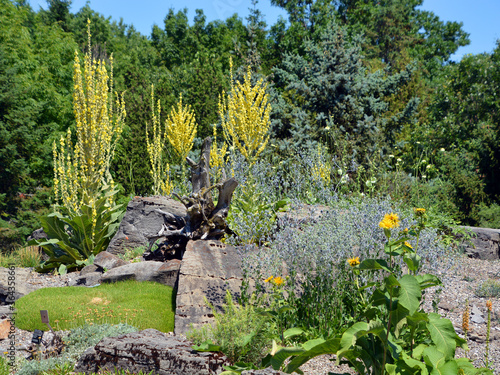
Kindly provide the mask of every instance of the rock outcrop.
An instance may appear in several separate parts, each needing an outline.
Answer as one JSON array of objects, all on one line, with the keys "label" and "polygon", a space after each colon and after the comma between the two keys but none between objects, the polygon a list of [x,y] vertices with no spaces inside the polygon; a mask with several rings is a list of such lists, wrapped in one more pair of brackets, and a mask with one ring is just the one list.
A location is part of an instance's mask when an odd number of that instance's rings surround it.
[{"label": "rock outcrop", "polygon": [[183,204],[170,198],[156,196],[158,197],[136,197],[130,201],[127,207],[125,215],[116,234],[110,242],[107,251],[113,254],[124,254],[126,250],[141,247],[148,248],[149,244],[147,236],[156,235],[164,223],[163,215],[155,211],[158,209],[182,217],[186,216],[186,210]]},{"label": "rock outcrop", "polygon": [[463,251],[470,257],[486,260],[496,260],[500,259],[500,229],[496,229],[473,227],[462,227],[465,229],[472,232],[473,238],[467,241],[463,241],[462,244]]},{"label": "rock outcrop", "polygon": [[220,353],[208,352],[197,352],[191,349],[192,343],[179,337],[168,335],[154,329],[148,329],[141,331],[127,334],[112,338],[104,338],[93,348],[87,349],[78,361],[75,367],[75,372],[88,374],[96,373],[100,370],[108,370],[114,373],[114,368],[134,374],[141,372],[145,374],[151,373],[161,375],[203,375],[218,374],[223,371],[222,365],[228,364],[227,358]]},{"label": "rock outcrop", "polygon": [[118,267],[112,269],[102,275],[101,280],[104,283],[110,283],[125,280],[148,281],[156,282],[173,287],[176,287],[177,278],[180,266],[180,260],[174,259],[166,263],[151,261],[132,263]]},{"label": "rock outcrop", "polygon": [[191,323],[195,329],[204,324],[213,322],[213,312],[206,304],[205,299],[217,309],[221,311],[227,289],[231,292],[235,300],[240,296],[240,289],[243,278],[241,266],[241,259],[234,247],[218,241],[209,241],[200,240],[188,242],[180,268],[176,301],[175,334],[188,332]]}]

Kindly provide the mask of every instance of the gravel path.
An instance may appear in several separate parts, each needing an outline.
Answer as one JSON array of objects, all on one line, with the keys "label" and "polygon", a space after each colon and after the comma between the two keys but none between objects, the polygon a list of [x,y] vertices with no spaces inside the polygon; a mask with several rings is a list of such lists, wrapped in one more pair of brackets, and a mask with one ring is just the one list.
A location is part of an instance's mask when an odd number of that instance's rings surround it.
[{"label": "gravel path", "polygon": [[[487,320],[486,298],[477,297],[474,292],[483,282],[489,279],[497,280],[500,284],[500,261],[488,261],[468,258],[464,256],[457,262],[455,266],[444,274],[439,275],[444,284],[443,291],[439,294],[438,311],[441,315],[451,320],[458,334],[463,337],[462,324],[462,315],[468,299],[471,312],[471,320],[469,326],[468,340],[469,350],[468,357],[473,359],[475,365],[480,367],[484,363]],[[493,308],[491,326],[489,359],[495,374],[500,374],[500,297],[491,298]],[[337,367],[334,362],[330,361],[331,356],[322,356],[313,359],[301,367],[304,373],[310,375],[328,375],[329,372],[346,373],[354,374],[347,366]],[[46,274],[39,274],[33,271],[27,277],[26,282],[29,288],[35,289],[49,287],[58,287],[67,286],[74,276],[70,274],[62,276],[57,276]],[[31,342],[32,332],[16,330],[16,338],[18,350],[25,353]],[[433,312],[432,301],[436,294],[432,291],[426,295],[424,309],[428,312]],[[0,351],[4,349],[7,344],[5,340],[0,342]],[[464,356],[463,350],[459,349],[456,355]]]}]

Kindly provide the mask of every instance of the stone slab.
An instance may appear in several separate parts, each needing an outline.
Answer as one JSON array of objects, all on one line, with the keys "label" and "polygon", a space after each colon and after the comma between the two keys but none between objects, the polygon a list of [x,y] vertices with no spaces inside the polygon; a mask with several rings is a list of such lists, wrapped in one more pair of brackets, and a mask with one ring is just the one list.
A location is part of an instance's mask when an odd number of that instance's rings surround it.
[{"label": "stone slab", "polygon": [[74,370],[78,373],[95,373],[99,370],[107,370],[114,374],[116,368],[134,374],[141,372],[145,374],[151,373],[161,375],[205,375],[218,374],[223,371],[222,365],[228,364],[227,358],[220,353],[206,352],[197,352],[191,349],[192,343],[182,338],[169,335],[154,329],[147,329],[142,331],[127,334],[112,338],[104,338],[93,348],[87,349],[77,362]]},{"label": "stone slab", "polygon": [[232,293],[234,301],[238,299],[243,278],[241,266],[241,259],[234,247],[217,241],[189,241],[180,268],[176,304],[175,333],[186,333],[191,327],[198,328],[202,325],[213,322],[213,312],[206,304],[205,298],[219,311],[221,311],[227,289]]}]

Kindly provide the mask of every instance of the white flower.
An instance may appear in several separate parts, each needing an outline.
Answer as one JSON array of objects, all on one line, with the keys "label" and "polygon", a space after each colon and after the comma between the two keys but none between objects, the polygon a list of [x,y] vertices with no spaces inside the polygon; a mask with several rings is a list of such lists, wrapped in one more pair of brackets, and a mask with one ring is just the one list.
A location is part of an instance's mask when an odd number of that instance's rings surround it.
[{"label": "white flower", "polygon": [[423,161],[422,159],[422,164],[425,164],[426,162],[425,158]]},{"label": "white flower", "polygon": [[441,147],[440,152],[445,152],[445,150],[446,149],[442,148]]},{"label": "white flower", "polygon": [[424,180],[427,176],[426,175],[422,175],[422,177]]},{"label": "white flower", "polygon": [[398,162],[402,162],[402,159],[398,158],[397,161]]},{"label": "white flower", "polygon": [[394,158],[394,155],[390,154],[392,155],[389,155],[389,158]]},{"label": "white flower", "polygon": [[349,177],[346,173],[345,175],[343,175],[340,181],[341,184],[345,184],[349,182]]},{"label": "white flower", "polygon": [[338,174],[341,175],[343,174],[343,171],[340,167],[337,171]]},{"label": "white flower", "polygon": [[430,169],[432,166],[432,164],[428,164],[426,167],[426,169]]}]

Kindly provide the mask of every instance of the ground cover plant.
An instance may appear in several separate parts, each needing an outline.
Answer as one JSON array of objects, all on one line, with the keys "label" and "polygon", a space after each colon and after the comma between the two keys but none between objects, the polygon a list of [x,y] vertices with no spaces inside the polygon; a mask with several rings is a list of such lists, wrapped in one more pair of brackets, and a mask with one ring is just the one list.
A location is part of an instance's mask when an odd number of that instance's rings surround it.
[{"label": "ground cover plant", "polygon": [[47,330],[47,326],[40,321],[40,309],[48,310],[53,328],[57,330],[63,330],[77,327],[86,324],[114,324],[123,323],[133,325],[141,329],[154,328],[164,332],[171,332],[174,328],[175,302],[175,293],[172,288],[161,284],[149,282],[124,281],[118,283],[101,285],[93,288],[79,287],[47,288],[37,290],[19,299],[16,303],[17,315],[16,326],[22,329],[32,331],[36,329]]},{"label": "ground cover plant", "polygon": [[127,324],[120,323],[115,325],[107,324],[99,324],[93,325],[85,324],[77,328],[72,329],[66,334],[62,338],[65,344],[63,351],[60,356],[33,360],[22,360],[17,364],[19,369],[17,374],[24,375],[35,375],[46,372],[50,374],[68,374],[72,372],[76,362],[86,349],[94,346],[101,340],[106,337],[112,337],[127,333],[134,332],[138,330],[137,328]]}]

